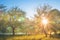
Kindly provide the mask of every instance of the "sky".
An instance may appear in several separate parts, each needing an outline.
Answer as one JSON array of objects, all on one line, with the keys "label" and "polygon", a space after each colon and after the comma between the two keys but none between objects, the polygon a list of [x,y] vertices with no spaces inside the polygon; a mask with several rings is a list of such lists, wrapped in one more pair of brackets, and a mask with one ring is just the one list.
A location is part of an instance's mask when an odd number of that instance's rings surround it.
[{"label": "sky", "polygon": [[60,0],[0,0],[0,4],[2,4],[6,5],[8,9],[12,7],[18,6],[16,7],[18,7],[24,11],[26,12],[26,17],[31,18],[33,17],[36,12],[36,9],[40,6],[45,4],[49,4],[52,8],[55,8],[60,10]]}]

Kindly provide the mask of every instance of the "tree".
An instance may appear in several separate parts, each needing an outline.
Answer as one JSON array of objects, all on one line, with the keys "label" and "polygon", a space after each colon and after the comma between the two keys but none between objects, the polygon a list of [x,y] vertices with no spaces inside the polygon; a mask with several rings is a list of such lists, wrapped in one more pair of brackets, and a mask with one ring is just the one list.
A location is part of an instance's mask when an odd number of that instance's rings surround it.
[{"label": "tree", "polygon": [[28,34],[35,34],[34,22],[35,21],[28,18],[26,18],[24,24],[25,28],[25,32]]},{"label": "tree", "polygon": [[6,29],[5,24],[6,23],[4,19],[2,18],[4,18],[4,14],[6,11],[6,6],[2,4],[0,4],[0,28],[1,28],[0,30],[2,33],[6,33]]},{"label": "tree", "polygon": [[[51,7],[48,5],[44,5],[44,6],[37,8],[37,14],[35,16],[35,22],[36,32],[39,33],[41,32],[39,31],[44,31],[45,35],[47,34],[47,33],[41,22],[42,18],[42,17],[46,17],[46,19],[48,15],[50,10],[51,10]],[[47,28],[47,27],[46,26],[46,28]]]},{"label": "tree", "polygon": [[[34,21],[35,19],[35,26],[38,34],[40,31],[43,31],[47,37],[48,32],[55,32],[56,33],[59,28],[57,25],[59,24],[60,16],[60,11],[56,9],[50,9],[52,8],[48,5],[45,5],[37,9],[37,14],[34,15],[35,17]],[[42,22],[42,17],[44,17],[48,19],[49,21],[49,22],[46,27],[45,29],[43,24],[42,26],[41,20]]]},{"label": "tree", "polygon": [[4,20],[0,20],[0,32],[2,33],[6,33],[5,21]]},{"label": "tree", "polygon": [[[59,24],[60,12],[60,11],[56,9],[52,9],[49,13],[48,16],[50,21],[51,27],[52,25],[51,29],[54,33],[55,31],[55,35],[56,33],[59,29],[59,25],[57,24]],[[57,27],[57,25],[58,25],[58,26]]]},{"label": "tree", "polygon": [[6,11],[6,6],[2,4],[0,4],[0,15]]},{"label": "tree", "polygon": [[[13,8],[8,11],[9,17],[10,15],[10,19],[9,23],[12,28],[13,34],[14,36],[15,34],[15,28],[22,25],[18,25],[21,23],[22,24],[24,20],[21,22],[20,20],[23,18],[25,18],[25,12],[16,7],[17,8]],[[16,27],[16,25],[17,25],[17,26]]]}]

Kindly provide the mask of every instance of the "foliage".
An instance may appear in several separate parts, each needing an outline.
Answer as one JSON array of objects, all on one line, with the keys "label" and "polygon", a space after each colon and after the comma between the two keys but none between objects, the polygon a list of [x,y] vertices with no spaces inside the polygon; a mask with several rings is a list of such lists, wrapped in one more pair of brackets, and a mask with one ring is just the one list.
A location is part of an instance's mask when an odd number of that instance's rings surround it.
[{"label": "foliage", "polygon": [[[45,5],[38,8],[37,8],[36,12],[38,13],[35,14],[33,19],[30,19],[26,17],[26,13],[24,11],[17,7],[14,8],[14,7],[7,10],[8,11],[2,11],[5,10],[6,8],[6,7],[2,5],[0,5],[0,15],[1,13],[0,18],[0,33],[13,33],[14,36],[16,32],[17,33],[21,33],[32,34],[38,34],[42,33],[43,34],[49,34],[51,32],[52,33],[53,32],[57,33],[59,31],[60,33],[60,11],[57,9],[52,9],[49,5]],[[45,29],[44,26],[41,21],[42,21],[42,17],[46,17],[47,18],[49,22],[46,27]],[[2,10],[2,9],[3,9],[3,10]]]},{"label": "foliage", "polygon": [[[49,5],[44,5],[44,6],[37,8],[37,14],[33,15],[35,16],[34,21],[35,21],[35,25],[34,25],[36,29],[36,33],[39,34],[37,33],[42,33],[42,32],[46,34],[50,34],[48,33],[53,32],[57,33],[58,30],[60,30],[60,25],[59,27],[60,20],[59,22],[60,18],[60,11],[56,9],[52,9]],[[49,22],[46,26],[46,28],[43,27],[45,26],[41,23],[42,17],[46,17],[47,18]]]}]

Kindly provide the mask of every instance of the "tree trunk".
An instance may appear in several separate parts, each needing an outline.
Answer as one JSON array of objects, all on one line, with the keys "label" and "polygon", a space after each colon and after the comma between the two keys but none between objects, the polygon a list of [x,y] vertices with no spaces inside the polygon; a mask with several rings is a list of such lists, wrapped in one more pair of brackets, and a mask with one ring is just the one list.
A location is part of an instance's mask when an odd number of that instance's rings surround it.
[{"label": "tree trunk", "polygon": [[47,33],[44,27],[43,26],[43,31],[46,37],[47,37]]},{"label": "tree trunk", "polygon": [[12,29],[13,35],[15,35],[15,30],[14,32],[15,28],[13,26]]}]

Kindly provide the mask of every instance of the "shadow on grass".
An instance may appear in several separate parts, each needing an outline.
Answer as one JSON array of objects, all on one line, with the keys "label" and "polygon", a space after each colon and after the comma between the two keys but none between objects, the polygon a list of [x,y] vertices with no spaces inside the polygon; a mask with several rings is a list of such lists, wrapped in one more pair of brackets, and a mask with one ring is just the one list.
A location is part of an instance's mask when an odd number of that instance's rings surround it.
[{"label": "shadow on grass", "polygon": [[41,38],[36,39],[34,36],[36,35],[0,35],[0,40],[41,40]]},{"label": "shadow on grass", "polygon": [[8,35],[10,36],[6,35],[0,35],[0,40],[6,40],[11,38],[12,37],[14,36]]},{"label": "shadow on grass", "polygon": [[[21,37],[23,36],[21,35],[0,35],[0,40],[15,40],[16,37]],[[20,38],[18,38],[18,39],[19,39]]]},{"label": "shadow on grass", "polygon": [[53,34],[55,35],[52,35],[49,37],[58,38],[60,39],[60,34]]}]

